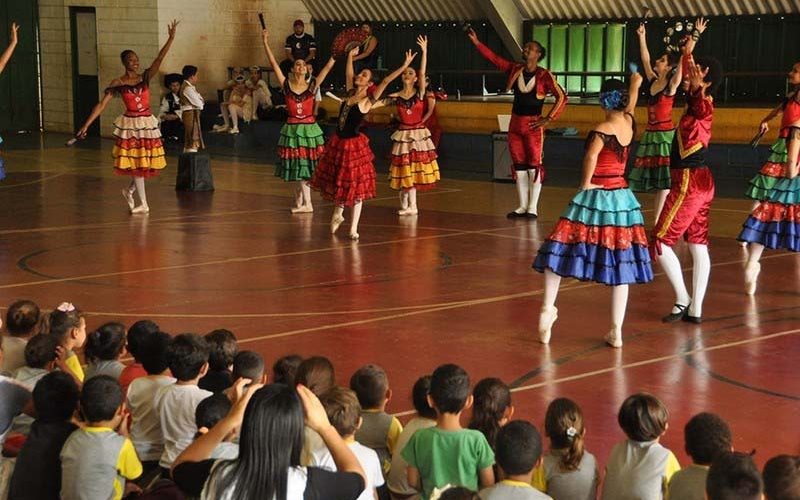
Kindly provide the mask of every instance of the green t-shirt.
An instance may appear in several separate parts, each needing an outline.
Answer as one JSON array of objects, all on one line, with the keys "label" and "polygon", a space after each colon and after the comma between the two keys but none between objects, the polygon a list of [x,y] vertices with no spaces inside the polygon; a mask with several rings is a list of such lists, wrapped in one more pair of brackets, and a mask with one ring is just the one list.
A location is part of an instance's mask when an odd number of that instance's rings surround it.
[{"label": "green t-shirt", "polygon": [[454,431],[447,431],[433,427],[418,430],[412,437],[402,452],[402,456],[409,465],[418,469],[422,486],[422,500],[427,500],[435,487],[441,487],[447,484],[462,486],[474,490],[478,489],[479,471],[493,465],[495,461],[493,452],[483,434],[477,430],[465,429]]}]

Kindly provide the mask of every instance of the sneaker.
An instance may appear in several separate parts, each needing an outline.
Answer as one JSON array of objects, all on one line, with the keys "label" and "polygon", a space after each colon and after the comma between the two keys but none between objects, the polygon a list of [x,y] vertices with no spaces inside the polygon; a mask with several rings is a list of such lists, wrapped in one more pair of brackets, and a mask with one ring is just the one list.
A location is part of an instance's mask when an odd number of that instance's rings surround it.
[{"label": "sneaker", "polygon": [[135,204],[133,193],[127,188],[123,188],[122,190],[122,194],[126,201],[130,211],[134,210]]},{"label": "sneaker", "polygon": [[345,219],[341,216],[333,216],[330,225],[331,230],[331,234],[337,233],[336,232]]},{"label": "sneaker", "polygon": [[757,285],[757,279],[760,272],[760,267],[761,267],[759,262],[747,262],[745,266],[745,291],[747,295],[754,295],[756,291]]},{"label": "sneaker", "polygon": [[621,332],[616,329],[617,328],[612,328],[604,337],[605,343],[611,347],[616,348],[620,348],[623,344],[622,339]]},{"label": "sneaker", "polygon": [[542,306],[539,319],[538,331],[539,333],[539,341],[543,344],[549,344],[551,336],[551,330],[553,325],[558,317],[558,309],[554,306],[549,307],[545,306]]}]

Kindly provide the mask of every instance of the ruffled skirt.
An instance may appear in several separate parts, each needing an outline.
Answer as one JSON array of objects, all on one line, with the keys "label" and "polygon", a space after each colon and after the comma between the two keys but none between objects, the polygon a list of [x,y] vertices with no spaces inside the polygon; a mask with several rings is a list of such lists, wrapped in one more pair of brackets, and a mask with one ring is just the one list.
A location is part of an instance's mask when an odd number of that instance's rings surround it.
[{"label": "ruffled skirt", "polygon": [[671,147],[675,133],[675,129],[666,131],[654,131],[646,130],[643,134],[636,151],[634,165],[628,176],[628,182],[630,189],[636,192],[645,192],[656,190],[669,189],[671,184],[669,168]]},{"label": "ruffled skirt", "polygon": [[415,188],[419,190],[432,189],[440,178],[436,151],[428,128],[416,128],[418,129],[398,130],[391,136],[393,143],[391,153],[391,161],[389,177],[390,187],[395,190]]},{"label": "ruffled skirt", "polygon": [[792,179],[784,178],[777,179],[773,188],[765,200],[761,202],[743,224],[743,229],[737,239],[741,241],[759,243],[770,249],[785,249],[796,252],[800,251],[800,175]]},{"label": "ruffled skirt", "polygon": [[601,189],[583,190],[576,195],[562,214],[556,226],[540,247],[532,267],[542,273],[546,268],[563,277],[571,277],[583,281],[592,281],[613,286],[625,284],[650,282],[653,278],[653,274],[641,206],[628,188],[609,190]]},{"label": "ruffled skirt", "polygon": [[280,177],[285,181],[297,181],[310,179],[317,165],[325,150],[323,131],[317,123],[305,124],[287,124],[282,127],[278,144],[278,158],[276,164],[275,176]]},{"label": "ruffled skirt", "polygon": [[117,138],[112,153],[114,160],[114,166],[116,174],[144,177],[154,176],[167,165],[158,121],[153,115],[136,117],[121,115],[115,119],[113,135]]},{"label": "ruffled skirt", "polygon": [[778,138],[770,148],[770,153],[765,164],[763,165],[758,174],[749,181],[749,186],[745,193],[746,197],[759,201],[767,199],[771,191],[780,178],[785,177],[786,171],[786,164],[788,157],[786,138]]},{"label": "ruffled skirt", "polygon": [[351,206],[357,202],[373,198],[377,195],[375,183],[376,177],[373,163],[374,155],[370,148],[368,138],[360,132],[356,137],[348,138],[340,138],[337,134],[333,135],[326,146],[325,151],[309,181],[311,188],[319,191],[323,198],[341,206]]}]

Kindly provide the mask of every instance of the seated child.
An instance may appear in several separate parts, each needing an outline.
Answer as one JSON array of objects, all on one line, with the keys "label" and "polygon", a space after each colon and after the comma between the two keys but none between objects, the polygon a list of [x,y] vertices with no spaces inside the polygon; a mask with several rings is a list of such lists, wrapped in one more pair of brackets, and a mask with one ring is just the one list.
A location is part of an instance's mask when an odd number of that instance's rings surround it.
[{"label": "seated child", "polygon": [[[58,349],[59,345],[58,340],[49,335],[35,335],[25,346],[26,365],[16,371],[14,378],[33,392],[41,379],[57,368]],[[35,418],[22,414],[14,419],[9,435],[16,434],[28,435]],[[72,376],[68,371],[66,376]]]},{"label": "seated child", "polygon": [[495,441],[497,434],[502,426],[509,421],[514,412],[514,408],[511,401],[511,393],[509,387],[498,378],[486,378],[478,382],[473,390],[473,400],[472,415],[468,427],[483,433],[492,449],[496,451]]},{"label": "seated child", "polygon": [[[4,444],[6,436],[11,426],[13,419],[27,408],[32,414],[33,410],[31,403],[31,393],[29,389],[15,380],[6,376],[0,375],[0,447]],[[0,362],[3,358],[3,352],[2,343],[4,338],[0,336]]]},{"label": "seated child", "polygon": [[[71,433],[78,428],[72,421],[77,405],[80,391],[72,376],[62,372],[57,371],[44,375],[33,391],[33,401],[37,416],[31,427],[27,438],[19,453],[10,483],[9,498],[20,500],[58,499],[61,487],[62,469],[59,455],[65,442]],[[49,338],[48,334],[34,337]]]},{"label": "seated child", "polygon": [[[302,384],[314,393],[319,398],[326,392],[335,386],[335,379],[334,368],[331,362],[327,358],[320,356],[313,356],[303,361],[298,367],[295,379],[295,384]],[[306,425],[304,432],[304,442],[303,451],[301,457],[301,465],[310,465],[313,452],[325,447],[324,442],[319,434]]]},{"label": "seated child", "polygon": [[[208,397],[199,403],[195,412],[196,425],[198,430],[197,437],[206,433],[211,429],[230,412],[232,405],[231,401],[225,394],[217,393]],[[233,442],[238,434],[235,430],[229,433],[214,449],[209,456],[210,459],[234,459],[238,458],[239,452],[239,447],[237,443]]]},{"label": "seated child", "polygon": [[467,488],[459,486],[448,486],[441,489],[434,489],[434,495],[431,496],[431,500],[482,500],[477,492]]},{"label": "seated child", "polygon": [[12,376],[14,371],[25,365],[24,349],[28,340],[39,332],[39,326],[42,316],[37,304],[29,300],[19,300],[10,305],[6,313],[6,329],[10,335],[5,337],[3,343],[6,357],[0,363],[0,374]]},{"label": "seated child", "polygon": [[265,363],[263,358],[259,353],[252,351],[241,351],[234,357],[232,369],[232,379],[235,381],[242,378],[251,380],[251,383],[259,383],[266,384]]},{"label": "seated child", "polygon": [[88,365],[85,373],[86,379],[99,375],[107,375],[118,380],[121,373],[126,366],[119,361],[125,351],[126,330],[123,324],[116,322],[109,322],[101,326],[87,337],[84,355]]},{"label": "seated child", "polygon": [[207,344],[209,349],[208,362],[208,372],[205,376],[201,378],[198,384],[200,388],[214,393],[221,392],[232,386],[233,382],[231,375],[231,371],[233,360],[238,351],[238,347],[236,342],[236,338],[231,331],[224,329],[217,329],[205,335],[204,339]]},{"label": "seated child", "polygon": [[498,468],[503,480],[479,492],[481,500],[548,500],[552,498],[531,486],[534,469],[541,466],[542,458],[542,442],[541,437],[537,429],[527,421],[517,420],[508,423],[499,430],[496,437],[496,455]]},{"label": "seated child", "polygon": [[585,432],[584,419],[581,409],[573,400],[558,397],[549,404],[545,418],[545,432],[550,441],[550,451],[543,456],[541,484],[533,483],[555,500],[570,499],[596,499],[599,474],[597,461],[593,455],[584,449]]},{"label": "seated child", "polygon": [[178,141],[184,134],[184,129],[181,117],[180,91],[183,78],[182,74],[174,73],[165,75],[164,84],[168,91],[161,100],[159,115],[160,129],[163,137],[167,140],[171,140]]},{"label": "seated child", "polygon": [[[355,437],[356,432],[362,423],[361,408],[355,393],[351,390],[341,387],[334,387],[326,392],[321,399],[331,424],[346,443],[358,460],[365,474],[366,481],[365,489],[357,500],[373,500],[378,498],[377,488],[384,484],[384,480],[380,461],[375,451],[359,443]],[[333,457],[327,447],[323,447],[313,452],[311,465],[334,471],[337,470]]]},{"label": "seated child", "polygon": [[763,471],[764,494],[767,500],[800,500],[800,457],[787,455],[779,455],[768,460],[765,465]]},{"label": "seated child", "polygon": [[172,339],[166,332],[155,332],[146,337],[141,345],[140,360],[148,376],[135,378],[131,383],[127,393],[127,402],[131,417],[130,437],[138,455],[143,464],[144,476],[158,467],[158,462],[164,451],[164,438],[161,428],[161,422],[160,417],[154,406],[154,395],[163,387],[170,386],[177,381],[170,374],[166,354]]},{"label": "seated child", "polygon": [[209,348],[205,340],[197,334],[185,333],[173,338],[166,351],[168,366],[176,382],[159,388],[155,394],[153,401],[154,407],[159,416],[164,440],[164,450],[158,462],[167,478],[173,461],[193,440],[196,434],[195,412],[198,404],[212,393],[198,387],[198,381],[206,374],[208,367]]},{"label": "seated child", "polygon": [[357,370],[350,379],[350,389],[354,391],[362,408],[362,424],[356,433],[355,437],[358,442],[376,451],[381,462],[383,473],[387,474],[391,465],[391,459],[394,452],[397,440],[403,428],[398,419],[385,412],[385,408],[392,394],[385,371],[380,366],[369,364]]},{"label": "seated child", "polygon": [[740,452],[726,451],[716,456],[709,469],[706,484],[706,500],[763,500],[763,483],[761,475],[755,465],[751,456]]},{"label": "seated child", "polygon": [[123,369],[119,377],[119,381],[125,395],[127,394],[128,388],[133,380],[140,377],[148,375],[141,363],[142,346],[146,338],[151,334],[159,331],[158,325],[149,320],[140,320],[131,325],[127,332],[126,339],[126,351],[133,357],[134,362]]},{"label": "seated child", "polygon": [[618,423],[628,438],[614,446],[607,462],[601,500],[620,500],[657,499],[664,498],[670,478],[681,467],[671,451],[659,444],[660,437],[667,431],[669,412],[663,403],[654,396],[646,393],[639,393],[628,397],[622,404],[618,414]]},{"label": "seated child", "polygon": [[705,500],[705,486],[709,468],[715,457],[722,453],[732,451],[732,439],[731,432],[726,422],[716,414],[703,412],[693,416],[684,427],[685,451],[692,459],[691,465],[676,472],[669,481],[668,497],[673,499],[690,500]]},{"label": "seated child", "polygon": [[412,390],[412,399],[417,415],[407,423],[397,440],[391,462],[391,466],[387,478],[388,489],[393,498],[405,500],[418,500],[418,492],[409,486],[406,473],[408,463],[402,458],[402,452],[408,442],[417,430],[436,426],[436,412],[428,403],[427,397],[430,390],[430,376],[425,376],[418,379],[415,383]]},{"label": "seated child", "polygon": [[484,487],[491,486],[495,481],[493,469],[494,455],[484,435],[478,431],[462,428],[460,424],[461,411],[472,406],[469,375],[460,367],[453,364],[445,364],[437,368],[432,375],[430,392],[427,402],[437,411],[437,426],[418,430],[411,438],[401,454],[408,464],[407,474],[409,485],[422,491],[422,500],[428,500],[434,488],[450,484],[477,489],[479,484]]},{"label": "seated child", "polygon": [[65,363],[80,381],[84,380],[84,372],[79,359],[73,350],[82,347],[86,340],[86,323],[84,314],[71,303],[63,302],[49,314],[49,334],[55,336],[61,345],[66,351],[66,358]]},{"label": "seated child", "polygon": [[142,466],[131,441],[126,436],[125,406],[121,389],[117,380],[105,375],[99,375],[89,380],[84,384],[80,398],[80,408],[87,426],[73,432],[67,439],[60,453],[62,471],[61,500],[94,499],[120,499],[130,493],[138,490],[135,484],[126,482],[138,478],[142,471]]},{"label": "seated child", "polygon": [[272,383],[281,383],[294,386],[297,370],[303,360],[301,356],[295,354],[291,354],[278,359],[272,366],[273,376]]}]

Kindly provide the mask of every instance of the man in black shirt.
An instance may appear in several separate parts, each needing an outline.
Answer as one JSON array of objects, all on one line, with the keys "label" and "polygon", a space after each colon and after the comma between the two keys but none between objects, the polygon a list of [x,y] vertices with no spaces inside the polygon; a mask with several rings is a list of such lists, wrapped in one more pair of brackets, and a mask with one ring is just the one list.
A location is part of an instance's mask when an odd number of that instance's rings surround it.
[{"label": "man in black shirt", "polygon": [[316,42],[313,36],[304,32],[304,22],[300,19],[296,19],[293,25],[294,33],[290,35],[286,38],[285,47],[286,59],[279,64],[284,74],[288,76],[295,61],[301,59],[308,63],[312,61],[315,57],[316,51]]}]

